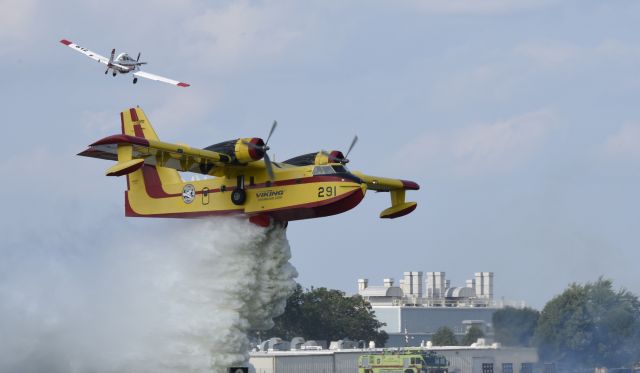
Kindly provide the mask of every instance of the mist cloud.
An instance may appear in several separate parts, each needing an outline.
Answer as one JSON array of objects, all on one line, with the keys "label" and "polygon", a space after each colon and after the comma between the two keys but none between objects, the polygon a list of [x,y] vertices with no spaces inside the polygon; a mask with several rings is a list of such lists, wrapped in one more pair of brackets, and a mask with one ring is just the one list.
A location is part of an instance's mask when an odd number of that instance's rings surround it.
[{"label": "mist cloud", "polygon": [[212,372],[221,372],[230,365],[247,363],[248,357],[248,333],[252,330],[270,328],[273,317],[283,312],[286,298],[294,285],[295,270],[288,261],[291,253],[283,230],[267,231],[238,219],[212,219],[166,224],[163,228],[120,237],[110,244],[81,249],[42,246],[25,253],[19,247],[6,249],[6,258],[0,266],[0,328],[6,337],[0,345],[0,371],[23,372]]}]

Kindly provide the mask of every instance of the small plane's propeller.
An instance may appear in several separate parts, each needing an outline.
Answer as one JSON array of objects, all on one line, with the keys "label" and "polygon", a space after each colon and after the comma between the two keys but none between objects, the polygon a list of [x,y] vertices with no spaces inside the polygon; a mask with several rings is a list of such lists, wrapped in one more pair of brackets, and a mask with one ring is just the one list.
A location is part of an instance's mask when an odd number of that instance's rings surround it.
[{"label": "small plane's propeller", "polygon": [[273,123],[266,141],[265,141],[264,145],[258,145],[244,141],[242,142],[249,147],[260,151],[264,154],[263,158],[264,160],[267,172],[271,181],[275,179],[273,170],[273,166],[271,161],[268,155],[268,150],[270,150],[268,143],[277,126],[277,121],[274,121]]},{"label": "small plane's propeller", "polygon": [[110,58],[107,64],[107,68],[105,72],[106,75],[109,71],[112,65],[113,59],[114,61],[115,53],[115,48],[111,50]]},{"label": "small plane's propeller", "polygon": [[358,140],[358,136],[356,135],[355,135],[350,145],[346,154],[341,158],[337,158],[333,156],[328,152],[324,150],[320,150],[322,154],[328,157],[329,161],[331,161],[335,160],[344,165],[349,162],[348,156],[354,147]]},{"label": "small plane's propeller", "polygon": [[136,65],[143,65],[148,63],[146,62],[140,62],[139,60],[141,56],[141,52],[139,52],[137,57],[136,60]]}]

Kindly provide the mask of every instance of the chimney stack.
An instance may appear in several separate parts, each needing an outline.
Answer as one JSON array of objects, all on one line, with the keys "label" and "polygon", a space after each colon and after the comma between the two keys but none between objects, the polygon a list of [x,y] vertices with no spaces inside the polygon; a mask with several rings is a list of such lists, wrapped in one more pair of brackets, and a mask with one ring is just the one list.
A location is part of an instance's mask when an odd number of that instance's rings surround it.
[{"label": "chimney stack", "polygon": [[385,278],[384,281],[384,287],[392,287],[394,283],[394,279],[392,278]]},{"label": "chimney stack", "polygon": [[358,286],[358,291],[360,292],[367,288],[368,286],[368,279],[359,279],[357,280]]}]

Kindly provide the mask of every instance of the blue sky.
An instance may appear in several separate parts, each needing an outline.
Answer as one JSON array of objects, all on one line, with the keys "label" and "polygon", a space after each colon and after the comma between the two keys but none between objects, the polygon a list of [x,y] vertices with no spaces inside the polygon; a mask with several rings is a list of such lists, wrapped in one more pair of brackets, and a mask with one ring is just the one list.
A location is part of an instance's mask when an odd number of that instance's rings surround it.
[{"label": "blue sky", "polygon": [[[277,161],[319,149],[345,149],[355,133],[361,138],[350,157],[350,167],[370,174],[416,180],[423,188],[407,196],[420,204],[412,215],[391,221],[379,220],[378,213],[389,205],[388,195],[370,193],[357,209],[334,217],[291,223],[288,230],[294,265],[304,286],[325,286],[355,293],[357,277],[368,277],[373,284],[408,270],[445,271],[454,285],[461,285],[477,271],[495,271],[495,295],[524,301],[538,308],[570,283],[592,281],[602,275],[639,294],[637,267],[640,257],[640,109],[637,103],[640,91],[640,6],[637,2],[464,0],[387,2],[261,1],[138,1],[123,8],[97,1],[3,0],[0,20],[1,89],[5,156],[0,162],[3,179],[0,247],[6,264],[0,266],[0,278],[11,279],[19,269],[27,272],[44,257],[71,262],[90,273],[105,264],[100,259],[119,238],[161,234],[177,226],[173,220],[127,219],[123,211],[124,180],[102,176],[109,163],[74,156],[92,141],[119,131],[118,111],[140,104],[163,140],[203,147],[236,137],[265,136],[274,118],[280,123],[270,145]],[[185,90],[146,80],[132,86],[130,78],[105,76],[103,67],[57,42],[63,37],[107,56],[111,48],[135,54],[140,51],[148,71],[193,84]]]}]

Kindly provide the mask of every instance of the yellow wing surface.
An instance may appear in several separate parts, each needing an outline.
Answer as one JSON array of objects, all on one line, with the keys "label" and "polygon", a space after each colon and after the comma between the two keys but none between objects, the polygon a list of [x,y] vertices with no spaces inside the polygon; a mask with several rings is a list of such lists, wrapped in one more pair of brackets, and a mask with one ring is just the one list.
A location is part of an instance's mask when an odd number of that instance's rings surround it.
[{"label": "yellow wing surface", "polygon": [[106,171],[107,176],[122,176],[137,170],[144,165],[154,166],[171,169],[163,172],[172,171],[176,175],[170,179],[180,180],[175,170],[182,172],[191,172],[212,175],[217,167],[223,166],[232,160],[228,155],[208,150],[191,148],[187,145],[167,143],[160,141],[142,109],[138,108],[132,108],[121,112],[122,134],[109,136],[91,144],[87,150],[83,151],[78,155],[118,161]]}]

